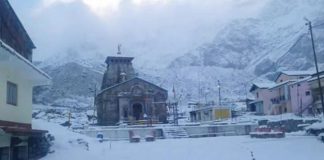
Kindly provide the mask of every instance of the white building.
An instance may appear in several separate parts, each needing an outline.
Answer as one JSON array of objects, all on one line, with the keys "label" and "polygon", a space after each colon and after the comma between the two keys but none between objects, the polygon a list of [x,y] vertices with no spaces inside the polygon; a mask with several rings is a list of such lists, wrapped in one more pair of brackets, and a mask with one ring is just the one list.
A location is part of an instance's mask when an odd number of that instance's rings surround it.
[{"label": "white building", "polygon": [[32,51],[35,47],[21,23],[7,0],[1,0],[0,3],[0,160],[23,159],[28,159],[28,142],[31,136],[40,136],[46,132],[46,131],[32,129],[32,97],[33,87],[43,85],[50,85],[50,78],[47,74],[35,67],[32,63]]}]

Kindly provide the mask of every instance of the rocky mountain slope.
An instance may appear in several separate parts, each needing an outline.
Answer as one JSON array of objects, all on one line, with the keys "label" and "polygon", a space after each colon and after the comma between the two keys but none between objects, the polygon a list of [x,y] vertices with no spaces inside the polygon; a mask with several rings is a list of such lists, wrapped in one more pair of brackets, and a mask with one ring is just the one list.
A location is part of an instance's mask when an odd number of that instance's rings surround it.
[{"label": "rocky mountain slope", "polygon": [[[247,88],[244,86],[249,86],[251,82],[266,79],[271,81],[280,70],[314,70],[313,55],[310,38],[307,27],[303,18],[307,17],[313,21],[317,55],[320,65],[323,66],[324,62],[324,55],[322,42],[324,37],[323,30],[324,24],[323,9],[324,3],[316,0],[306,1],[307,0],[286,1],[272,0],[257,17],[253,18],[236,20],[232,22],[222,29],[216,36],[213,42],[207,43],[183,56],[177,58],[169,65],[169,69],[177,68],[178,71],[191,70],[195,68],[201,73],[200,78],[203,79],[213,74],[219,80],[225,82],[223,87],[232,90],[239,89],[238,93],[244,93]],[[191,72],[187,72],[187,78],[192,76]],[[230,72],[223,72],[227,69],[234,69]],[[230,95],[225,96],[236,97],[235,93]]]},{"label": "rocky mountain slope", "polygon": [[[190,101],[217,101],[218,97],[218,89],[221,88],[222,99],[229,101],[245,98],[249,87],[253,81],[264,80],[271,80],[281,70],[310,70],[314,69],[311,44],[308,29],[303,18],[306,17],[313,21],[317,55],[320,65],[324,70],[324,48],[323,44],[324,36],[324,10],[322,10],[324,3],[320,0],[269,0],[269,2],[260,14],[252,18],[234,20],[217,33],[210,33],[216,35],[212,42],[206,43],[173,60],[166,68],[159,68],[155,69],[142,67],[145,64],[134,64],[140,76],[161,86],[169,90],[170,97],[173,97],[171,90],[174,85],[176,89],[176,97],[180,99],[183,103]],[[81,48],[70,50],[64,56],[51,58],[51,61],[45,61],[38,65],[53,77],[53,86],[48,89],[43,88],[36,91],[35,101],[39,102],[56,103],[65,98],[73,99],[92,96],[89,91],[95,82],[100,85],[103,72],[105,68],[104,61],[104,57],[94,49]],[[78,52],[89,52],[90,57],[78,57]]]},{"label": "rocky mountain slope", "polygon": [[92,69],[79,64],[74,62],[69,62],[63,65],[54,67],[50,66],[45,67],[41,68],[52,77],[52,85],[44,87],[38,87],[34,89],[34,95],[35,95],[33,99],[35,103],[51,104],[52,105],[78,107],[80,106],[85,107],[90,107],[93,103],[93,98],[95,87],[100,88],[100,86],[94,86],[101,83],[102,73],[96,71]]}]

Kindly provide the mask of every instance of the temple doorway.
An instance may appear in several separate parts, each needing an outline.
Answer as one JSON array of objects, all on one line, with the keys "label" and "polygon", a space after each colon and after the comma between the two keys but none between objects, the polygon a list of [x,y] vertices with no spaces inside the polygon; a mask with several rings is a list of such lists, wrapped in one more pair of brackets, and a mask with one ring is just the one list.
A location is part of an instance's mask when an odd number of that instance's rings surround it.
[{"label": "temple doorway", "polygon": [[138,103],[134,103],[136,104],[133,104],[133,115],[135,119],[136,120],[140,120],[142,118],[143,112],[143,108],[142,104]]}]

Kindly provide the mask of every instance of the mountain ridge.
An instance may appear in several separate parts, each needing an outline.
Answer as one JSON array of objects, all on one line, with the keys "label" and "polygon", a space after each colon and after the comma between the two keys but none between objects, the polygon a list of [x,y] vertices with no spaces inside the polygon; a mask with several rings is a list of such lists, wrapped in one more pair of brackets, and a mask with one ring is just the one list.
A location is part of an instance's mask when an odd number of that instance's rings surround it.
[{"label": "mountain ridge", "polygon": [[[324,48],[321,44],[324,40],[324,25],[320,25],[324,20],[322,8],[324,4],[317,0],[303,0],[291,1],[269,0],[269,4],[264,9],[262,13],[255,17],[235,20],[224,26],[215,36],[214,40],[203,44],[199,47],[179,56],[172,61],[164,68],[153,68],[145,67],[145,62],[139,64],[135,61],[134,65],[139,75],[171,91],[174,85],[177,91],[178,98],[184,105],[189,101],[198,101],[205,102],[218,100],[218,87],[221,87],[221,95],[225,101],[243,99],[249,96],[248,89],[252,82],[257,81],[265,81],[272,80],[280,71],[287,70],[314,70],[312,50],[307,27],[302,17],[307,17],[314,21],[314,34],[318,61],[322,70],[324,69]],[[88,68],[91,76],[95,72],[99,75],[105,71],[104,56],[96,55],[84,58],[76,56],[78,52],[88,52],[90,56],[94,53],[99,53],[96,48],[84,49],[80,48],[65,53],[74,53],[62,58],[53,58],[63,63],[57,63],[50,61],[45,61],[39,66],[46,67],[49,72],[67,63],[76,63],[83,67]],[[79,74],[78,70],[70,73]],[[221,86],[216,83],[219,79]],[[85,92],[81,96],[88,96]],[[97,80],[96,83],[101,83],[101,80]],[[59,74],[53,74],[54,77]],[[63,76],[69,76],[68,73]],[[74,80],[68,83],[74,83]],[[170,91],[170,97],[173,97]]]}]

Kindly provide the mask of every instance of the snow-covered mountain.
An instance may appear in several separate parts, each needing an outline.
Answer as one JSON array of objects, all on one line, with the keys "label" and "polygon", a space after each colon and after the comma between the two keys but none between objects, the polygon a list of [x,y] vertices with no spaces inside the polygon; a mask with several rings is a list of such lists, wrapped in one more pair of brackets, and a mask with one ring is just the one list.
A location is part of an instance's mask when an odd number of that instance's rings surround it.
[{"label": "snow-covered mountain", "polygon": [[[171,63],[170,67],[201,66],[216,66],[226,68],[230,68],[254,70],[255,75],[261,75],[270,70],[273,69],[265,66],[271,66],[277,62],[284,62],[283,58],[289,54],[295,54],[296,50],[307,55],[311,53],[310,42],[306,34],[308,30],[303,17],[308,17],[316,23],[320,23],[323,12],[320,8],[324,6],[324,3],[319,1],[309,1],[303,0],[289,1],[271,0],[259,17],[253,18],[236,20],[232,22],[225,27],[215,37],[214,41],[203,45],[199,48],[177,59]],[[317,37],[316,41],[320,42],[322,35],[320,30],[324,26],[320,26],[314,28],[314,33]],[[275,65],[281,67],[282,65],[287,67],[282,69],[289,69],[289,65],[281,63]],[[321,48],[319,48],[319,57],[321,57]],[[302,51],[298,49],[303,49]]]},{"label": "snow-covered mountain", "polygon": [[[202,42],[202,45],[196,49],[188,47],[188,52],[171,61],[167,68],[159,68],[145,67],[145,62],[142,63],[135,60],[134,65],[138,73],[143,77],[169,90],[172,98],[171,90],[174,85],[176,89],[176,96],[182,100],[182,102],[195,101],[217,101],[218,93],[218,87],[221,88],[222,99],[233,100],[246,97],[248,88],[252,81],[267,79],[271,80],[280,70],[308,70],[313,69],[314,65],[311,44],[308,29],[303,18],[306,17],[314,22],[314,33],[318,60],[322,68],[324,67],[324,48],[323,44],[324,36],[324,9],[323,11],[324,3],[322,0],[269,0],[267,4],[259,15],[251,18],[239,19],[233,21],[224,26],[218,33],[210,33],[215,35],[214,41],[206,43]],[[77,48],[69,49],[59,56],[51,58],[39,64],[46,71],[53,77],[53,85],[51,90],[46,92],[50,95],[54,95],[51,93],[61,93],[54,96],[47,101],[52,103],[68,95],[71,96],[85,97],[89,96],[88,88],[95,82],[100,85],[102,74],[105,68],[104,59],[107,54],[104,54],[98,49],[87,44]],[[88,52],[88,57],[79,57],[77,53]],[[43,98],[49,96],[44,96],[44,90],[37,93]],[[218,86],[218,80],[220,81],[220,86]]]},{"label": "snow-covered mountain", "polygon": [[[308,28],[305,24],[304,16],[313,21],[315,39],[318,61],[323,67],[324,61],[324,55],[322,42],[324,37],[323,30],[324,24],[323,10],[321,9],[324,5],[323,1],[313,0],[309,1],[305,0],[287,1],[271,0],[261,13],[256,18],[241,19],[233,21],[216,34],[215,38],[212,42],[204,44],[200,47],[176,59],[169,65],[169,69],[177,68],[177,72],[199,70],[200,74],[200,79],[209,79],[205,77],[213,76],[223,82],[225,82],[223,88],[227,88],[232,91],[236,89],[240,91],[225,95],[230,97],[237,96],[235,93],[245,93],[245,87],[257,79],[267,79],[271,80],[280,70],[312,70],[314,66],[313,59],[313,55],[310,38],[308,32]],[[186,77],[193,77],[193,72],[186,72]],[[225,71],[231,69],[234,71]]]}]

